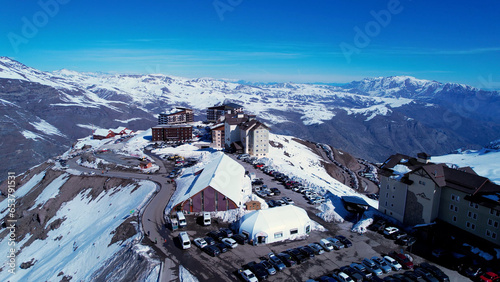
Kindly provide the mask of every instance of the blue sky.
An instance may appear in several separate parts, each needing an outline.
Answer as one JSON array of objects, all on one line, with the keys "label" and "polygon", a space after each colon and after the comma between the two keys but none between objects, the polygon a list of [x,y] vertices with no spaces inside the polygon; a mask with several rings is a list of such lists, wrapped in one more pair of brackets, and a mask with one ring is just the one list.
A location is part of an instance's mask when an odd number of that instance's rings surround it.
[{"label": "blue sky", "polygon": [[208,77],[267,82],[275,81],[312,82],[346,82],[367,77],[406,75],[445,82],[459,82],[479,87],[500,89],[500,49],[500,1],[464,1],[354,0],[272,1],[250,0],[187,0],[111,1],[45,0],[35,1],[21,0],[17,1],[3,1],[0,16],[2,23],[0,27],[0,55],[11,57],[29,66],[48,71],[64,68],[79,71],[129,73],[160,73],[189,77]]}]

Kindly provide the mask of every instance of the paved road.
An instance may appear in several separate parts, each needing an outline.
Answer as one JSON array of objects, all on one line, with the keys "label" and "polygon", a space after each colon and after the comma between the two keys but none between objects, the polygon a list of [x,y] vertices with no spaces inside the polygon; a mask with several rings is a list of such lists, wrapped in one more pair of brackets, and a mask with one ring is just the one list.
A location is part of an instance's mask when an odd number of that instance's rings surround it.
[{"label": "paved road", "polygon": [[164,243],[164,239],[166,234],[164,216],[163,218],[164,210],[174,191],[174,185],[167,182],[166,174],[167,170],[162,161],[153,155],[149,155],[154,159],[156,164],[160,166],[160,174],[144,174],[137,172],[131,172],[115,171],[111,170],[103,174],[101,170],[88,168],[80,166],[76,163],[77,158],[70,159],[67,163],[69,168],[88,173],[94,172],[97,175],[101,175],[109,177],[113,177],[131,179],[149,180],[155,182],[158,188],[157,192],[146,206],[142,214],[141,221],[144,233],[144,235],[148,235],[150,239],[154,244],[156,248],[163,253],[158,254],[166,259],[162,263],[161,281],[177,281],[176,273],[178,272],[178,264],[170,260],[171,255]]}]

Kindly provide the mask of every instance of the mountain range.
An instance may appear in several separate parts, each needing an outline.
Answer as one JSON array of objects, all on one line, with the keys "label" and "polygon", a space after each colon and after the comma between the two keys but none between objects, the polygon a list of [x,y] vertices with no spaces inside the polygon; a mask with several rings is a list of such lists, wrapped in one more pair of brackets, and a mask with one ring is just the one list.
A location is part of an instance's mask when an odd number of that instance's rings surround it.
[{"label": "mountain range", "polygon": [[246,111],[256,115],[269,126],[274,133],[292,135],[303,139],[326,143],[371,161],[382,161],[395,152],[413,155],[422,151],[435,155],[448,153],[458,148],[473,149],[500,138],[500,93],[496,91],[486,91],[466,85],[423,80],[408,76],[369,78],[343,85],[280,83],[271,84],[239,83],[208,78],[193,79],[156,74],[127,75],[77,72],[64,69],[52,72],[38,70],[6,57],[0,57],[0,154],[12,162],[2,168],[2,175],[6,175],[6,170],[21,172],[32,166],[67,150],[76,139],[90,135],[93,129],[125,126],[133,130],[150,128],[156,124],[156,115],[175,106],[182,106],[195,109],[195,120],[205,120],[207,107],[226,102],[235,102],[243,105]]}]

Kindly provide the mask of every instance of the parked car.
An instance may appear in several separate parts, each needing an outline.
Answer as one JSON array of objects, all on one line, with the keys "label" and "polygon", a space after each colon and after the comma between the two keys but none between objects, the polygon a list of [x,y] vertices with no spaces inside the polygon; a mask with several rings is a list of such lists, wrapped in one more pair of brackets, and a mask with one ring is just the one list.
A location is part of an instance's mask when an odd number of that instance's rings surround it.
[{"label": "parked car", "polygon": [[362,262],[367,269],[367,270],[371,272],[375,275],[382,275],[383,273],[383,272],[374,261],[368,258],[364,258]]},{"label": "parked car", "polygon": [[274,193],[274,195],[280,195],[281,193],[281,192],[278,188],[272,187],[274,188],[270,188],[270,191]]},{"label": "parked car", "polygon": [[383,232],[384,228],[385,229],[387,222],[386,224],[385,220],[379,219],[381,220],[378,220],[373,224],[370,226],[370,229],[376,232]]},{"label": "parked car", "polygon": [[267,271],[269,275],[275,275],[277,272],[273,265],[268,261],[267,260],[263,260],[259,263],[262,264]]},{"label": "parked car", "polygon": [[420,264],[420,267],[422,267],[426,269],[432,273],[439,281],[444,282],[450,281],[449,277],[440,269],[434,265],[433,265],[425,262]]},{"label": "parked car", "polygon": [[471,280],[475,280],[479,278],[484,272],[480,266],[478,265],[471,265],[467,267],[462,271],[462,273],[463,275],[471,279]]},{"label": "parked car", "polygon": [[320,241],[320,245],[324,248],[324,250],[328,252],[333,251],[334,248],[332,244],[329,240],[325,239],[321,239]]},{"label": "parked car", "polygon": [[276,269],[280,271],[286,268],[286,266],[281,259],[277,257],[274,253],[269,253],[268,255],[269,261],[275,268]]},{"label": "parked car", "polygon": [[258,282],[258,280],[254,273],[252,272],[248,269],[240,269],[239,268],[238,273],[243,280],[247,282]]},{"label": "parked car", "polygon": [[338,239],[330,237],[328,237],[327,240],[329,240],[331,243],[334,249],[337,250],[344,248],[344,246]]},{"label": "parked car", "polygon": [[480,276],[480,281],[489,282],[491,282],[500,281],[500,276],[493,272],[486,272],[486,273]]},{"label": "parked car", "polygon": [[193,241],[195,245],[201,249],[202,249],[208,245],[206,241],[202,238],[195,238]]},{"label": "parked car", "polygon": [[412,236],[405,236],[396,240],[396,243],[403,246],[411,246],[416,242],[416,238]]},{"label": "parked car", "polygon": [[373,258],[372,256],[372,261],[379,266],[379,267],[384,273],[388,273],[391,272],[392,269],[390,265],[383,259],[379,257],[374,256]]},{"label": "parked car", "polygon": [[224,237],[225,236],[221,233],[223,232],[217,231],[211,231],[207,233],[207,237],[208,236],[212,238],[217,241],[221,241]]},{"label": "parked car", "polygon": [[297,248],[304,256],[309,257],[314,257],[315,255],[315,251],[309,247],[307,246],[302,246]]},{"label": "parked car", "polygon": [[279,206],[283,206],[288,205],[282,200],[279,199],[275,201],[278,207]]},{"label": "parked car", "polygon": [[282,200],[286,202],[288,204],[294,204],[294,202],[291,198],[287,197],[282,197]]},{"label": "parked car", "polygon": [[287,253],[286,253],[283,252],[276,255],[286,266],[286,267],[290,267],[296,264],[297,262]]},{"label": "parked car", "polygon": [[237,242],[238,244],[243,245],[246,243],[247,239],[247,237],[241,234],[234,234],[231,238]]},{"label": "parked car", "polygon": [[390,236],[390,235],[399,231],[399,229],[395,227],[391,226],[385,228],[383,234],[386,236]]},{"label": "parked car", "polygon": [[258,280],[263,280],[267,279],[269,275],[267,271],[263,265],[259,263],[253,261],[248,263],[247,262],[246,268],[247,268],[254,273]]},{"label": "parked car", "polygon": [[394,271],[398,271],[402,269],[402,265],[392,257],[390,256],[384,256],[383,258],[387,263]]},{"label": "parked car", "polygon": [[420,274],[423,278],[424,279],[429,282],[439,282],[439,280],[435,277],[427,270],[421,267],[415,267],[414,270],[414,272]]},{"label": "parked car", "polygon": [[334,237],[339,240],[342,244],[344,244],[345,247],[348,248],[352,246],[352,242],[346,238],[347,237],[341,235],[338,235]]},{"label": "parked car", "polygon": [[216,242],[215,241],[213,238],[207,236],[207,237],[204,238],[205,242],[209,245],[215,245]]},{"label": "parked car", "polygon": [[407,282],[414,282],[414,280],[405,275],[401,273],[399,273],[392,275],[392,276],[400,281]]},{"label": "parked car", "polygon": [[426,282],[426,281],[420,273],[413,271],[406,271],[402,274],[405,276],[413,280],[413,281],[420,282]]},{"label": "parked car", "polygon": [[398,240],[400,239],[409,236],[403,231],[400,230],[395,232],[387,236],[389,239],[394,240]]},{"label": "parked car", "polygon": [[354,280],[347,274],[343,272],[339,269],[335,269],[332,274],[333,277],[337,279],[337,281],[344,282],[354,282]]},{"label": "parked car", "polygon": [[219,231],[223,233],[222,234],[225,236],[223,237],[230,238],[233,236],[233,232],[228,228],[220,228]]},{"label": "parked car", "polygon": [[220,255],[220,251],[216,246],[212,246],[208,245],[204,247],[201,249],[209,255],[213,257],[219,256]]},{"label": "parked car", "polygon": [[225,244],[232,249],[236,248],[238,245],[238,244],[234,239],[230,238],[224,238],[220,241]]},{"label": "parked car", "polygon": [[373,274],[369,271],[366,268],[363,264],[353,263],[350,266],[361,274],[365,280],[370,280],[373,276]]},{"label": "parked car", "polygon": [[325,276],[322,276],[319,278],[318,279],[319,282],[338,282],[332,277],[328,276],[324,275]]},{"label": "parked car", "polygon": [[215,246],[219,249],[221,253],[224,253],[228,251],[228,247],[223,243],[216,243]]},{"label": "parked car", "polygon": [[319,255],[324,253],[324,249],[317,243],[312,243],[308,245],[311,249],[313,249],[316,255]]},{"label": "parked car", "polygon": [[397,253],[393,251],[388,255],[390,256],[396,260],[404,269],[411,269],[413,268],[413,264],[408,258],[405,254],[399,253]]},{"label": "parked car", "polygon": [[305,262],[305,261],[310,258],[305,256],[297,249],[289,249],[285,251],[285,252],[292,256],[293,259],[299,264],[301,264]]},{"label": "parked car", "polygon": [[356,270],[349,266],[344,266],[340,268],[340,270],[348,275],[356,282],[360,282],[364,280],[364,276],[361,274]]}]

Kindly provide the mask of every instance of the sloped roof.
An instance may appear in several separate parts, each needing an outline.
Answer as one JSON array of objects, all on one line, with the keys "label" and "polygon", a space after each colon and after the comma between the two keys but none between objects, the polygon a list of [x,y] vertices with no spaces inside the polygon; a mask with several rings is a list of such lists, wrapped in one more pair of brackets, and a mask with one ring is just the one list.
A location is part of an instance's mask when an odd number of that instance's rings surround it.
[{"label": "sloped roof", "polygon": [[263,128],[270,129],[266,125],[256,120],[251,120],[239,125],[240,129],[245,131],[250,130],[254,130],[260,127],[265,127]]},{"label": "sloped roof", "polygon": [[191,184],[178,187],[178,195],[175,201],[174,206],[190,198],[209,186],[231,199],[238,207],[243,198],[241,188],[244,184],[245,170],[243,166],[223,153],[219,152],[215,158],[203,168],[203,169],[194,179]]},{"label": "sloped roof", "polygon": [[275,233],[280,231],[289,230],[293,228],[298,228],[310,224],[310,219],[305,210],[294,205],[287,205],[285,206],[275,207],[270,209],[258,210],[247,214],[240,219],[240,231],[244,230],[250,233],[250,238],[253,238],[258,232],[264,232],[271,236]]},{"label": "sloped roof", "polygon": [[96,129],[93,134],[93,135],[98,136],[107,136],[110,132],[110,130],[108,129]]}]

